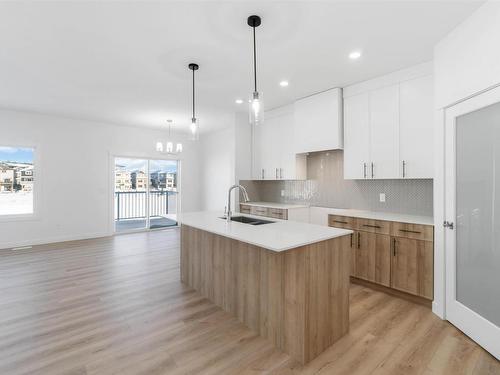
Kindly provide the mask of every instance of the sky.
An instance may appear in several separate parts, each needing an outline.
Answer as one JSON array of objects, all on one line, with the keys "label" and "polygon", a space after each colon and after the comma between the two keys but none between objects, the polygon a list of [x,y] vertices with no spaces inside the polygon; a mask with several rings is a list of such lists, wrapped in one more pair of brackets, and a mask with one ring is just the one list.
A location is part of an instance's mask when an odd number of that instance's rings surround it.
[{"label": "sky", "polygon": [[[140,159],[122,158],[115,158],[115,164],[125,167],[126,170],[131,171],[141,170],[145,172],[147,167],[147,160]],[[150,168],[151,172],[161,171],[168,172],[177,172],[177,161],[171,160],[151,160]]]},{"label": "sky", "polygon": [[0,146],[0,162],[5,161],[24,163],[33,163],[33,158],[34,151],[32,148],[10,147]]}]

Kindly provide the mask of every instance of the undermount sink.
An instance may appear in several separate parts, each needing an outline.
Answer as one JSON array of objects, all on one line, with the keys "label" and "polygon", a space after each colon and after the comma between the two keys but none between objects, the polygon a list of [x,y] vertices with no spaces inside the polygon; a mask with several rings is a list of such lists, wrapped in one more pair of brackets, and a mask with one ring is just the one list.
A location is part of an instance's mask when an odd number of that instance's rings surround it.
[{"label": "undermount sink", "polygon": [[[235,217],[231,217],[231,221],[234,221],[247,224],[254,225],[261,225],[265,224],[274,223],[274,221],[265,220],[254,218],[243,216],[233,216]],[[222,219],[226,220],[226,217],[219,217]]]}]

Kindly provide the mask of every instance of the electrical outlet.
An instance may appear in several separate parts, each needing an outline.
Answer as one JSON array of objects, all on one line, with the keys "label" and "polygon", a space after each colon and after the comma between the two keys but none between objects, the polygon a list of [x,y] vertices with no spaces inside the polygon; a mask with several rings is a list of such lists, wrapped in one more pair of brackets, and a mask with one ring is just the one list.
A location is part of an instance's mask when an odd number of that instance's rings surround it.
[{"label": "electrical outlet", "polygon": [[281,190],[281,197],[284,197],[285,195],[285,190]]},{"label": "electrical outlet", "polygon": [[386,196],[385,193],[380,193],[379,196],[379,200],[380,202],[384,202],[385,204],[386,200]]}]

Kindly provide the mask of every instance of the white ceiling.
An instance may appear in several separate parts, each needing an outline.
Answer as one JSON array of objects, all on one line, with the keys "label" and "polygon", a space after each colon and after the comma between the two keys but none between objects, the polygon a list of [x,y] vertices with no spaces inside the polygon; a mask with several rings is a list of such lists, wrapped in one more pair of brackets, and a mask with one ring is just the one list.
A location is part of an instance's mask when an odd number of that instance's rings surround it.
[{"label": "white ceiling", "polygon": [[[257,29],[259,89],[264,92],[265,108],[280,106],[300,97],[332,87],[347,85],[432,59],[433,45],[480,6],[482,2],[462,1],[413,1],[316,2],[310,1],[274,2],[237,1],[229,2],[1,2],[0,7],[0,107],[138,126],[164,127],[167,119],[173,119],[178,128],[186,128],[190,118],[191,73],[187,67],[189,62],[198,62],[201,68],[197,73],[197,112],[203,131],[225,127],[235,111],[246,109],[246,103],[239,106],[234,103],[236,98],[248,99],[252,86],[251,28],[246,25],[247,15],[256,14],[262,16],[262,26]],[[354,63],[346,56],[355,48],[363,51],[363,57]],[[289,80],[290,86],[282,89],[278,84],[281,79]]]}]

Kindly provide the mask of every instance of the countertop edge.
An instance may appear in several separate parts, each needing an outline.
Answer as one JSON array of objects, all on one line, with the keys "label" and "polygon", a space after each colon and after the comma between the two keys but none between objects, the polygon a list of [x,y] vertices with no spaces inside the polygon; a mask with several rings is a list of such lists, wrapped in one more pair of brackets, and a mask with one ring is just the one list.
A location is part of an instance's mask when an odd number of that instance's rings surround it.
[{"label": "countertop edge", "polygon": [[345,233],[332,236],[325,236],[325,238],[320,238],[313,241],[298,244],[298,245],[277,248],[270,246],[265,246],[259,243],[251,241],[243,240],[235,236],[228,235],[227,233],[221,233],[213,230],[209,230],[201,226],[188,224],[189,223],[183,224],[181,221],[181,225],[185,225],[191,227],[228,238],[233,239],[240,242],[246,243],[268,250],[275,252],[282,252],[321,242],[341,237],[353,233],[353,230],[343,229]]}]

